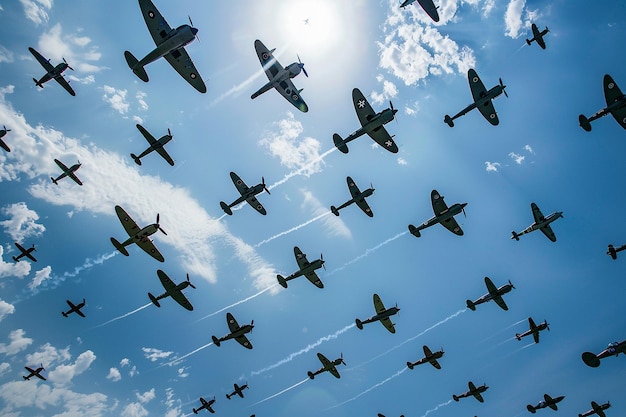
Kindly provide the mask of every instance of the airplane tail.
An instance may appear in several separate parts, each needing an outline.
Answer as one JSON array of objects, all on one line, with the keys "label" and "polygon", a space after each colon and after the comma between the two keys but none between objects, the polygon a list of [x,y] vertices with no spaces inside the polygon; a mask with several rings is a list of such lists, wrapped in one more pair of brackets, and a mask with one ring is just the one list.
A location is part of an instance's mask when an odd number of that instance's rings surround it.
[{"label": "airplane tail", "polygon": [[19,259],[14,256],[12,258],[15,262],[19,262]]},{"label": "airplane tail", "polygon": [[148,76],[143,66],[138,65],[139,61],[135,58],[131,52],[125,50],[124,55],[128,65],[131,69],[142,81],[146,82],[150,81],[149,80]]},{"label": "airplane tail", "polygon": [[527,410],[532,413],[536,413],[536,410],[532,405],[528,404],[527,406]]},{"label": "airplane tail", "polygon": [[521,337],[519,333],[515,333],[517,334],[515,336],[518,341],[522,340],[521,339]]},{"label": "airplane tail", "polygon": [[22,376],[24,380],[29,380],[29,378],[25,376]]},{"label": "airplane tail", "polygon": [[130,154],[130,155],[133,159],[136,164],[141,166],[142,165],[141,161],[142,160],[133,153]]},{"label": "airplane tail", "polygon": [[229,401],[231,399],[231,395],[230,394],[226,394],[226,397]]},{"label": "airplane tail", "polygon": [[62,312],[63,317],[66,317],[67,319],[68,315],[66,312],[65,312]]},{"label": "airplane tail", "polygon": [[514,231],[512,231],[512,237],[510,238],[517,240],[515,241],[519,241],[519,237],[520,235]]},{"label": "airplane tail", "polygon": [[459,401],[459,397],[457,395],[453,394],[453,400],[457,402]]},{"label": "airplane tail", "polygon": [[148,295],[153,304],[157,307],[160,307],[160,304],[155,296],[149,292]]},{"label": "airplane tail", "polygon": [[446,114],[444,118],[444,122],[450,126],[450,127],[454,127],[454,123],[452,118],[448,115]]},{"label": "airplane tail", "polygon": [[408,227],[411,234],[419,238],[421,235],[420,231],[414,225],[410,224]]},{"label": "airplane tail", "polygon": [[213,335],[212,338],[213,343],[218,347],[219,347],[221,342],[219,340],[216,336]]},{"label": "airplane tail", "polygon": [[198,414],[198,411],[200,410],[193,408],[193,410],[194,414]]},{"label": "airplane tail", "polygon": [[579,124],[584,130],[588,132],[592,130],[591,124],[589,120],[585,115],[581,114],[579,116]]},{"label": "airplane tail", "polygon": [[231,209],[225,202],[221,201],[220,204],[221,207],[226,214],[231,215],[232,215],[232,211]]},{"label": "airplane tail", "polygon": [[608,250],[607,254],[609,254],[613,260],[616,260],[617,258],[617,253],[613,245],[611,244],[608,245]]},{"label": "airplane tail", "polygon": [[361,330],[363,329],[363,324],[361,320],[357,318],[355,321],[357,328]]},{"label": "airplane tail", "polygon": [[50,177],[52,181],[55,185],[58,185],[57,179],[56,181],[53,177]]},{"label": "airplane tail", "polygon": [[339,216],[339,211],[334,205],[330,207],[331,211],[335,216]]},{"label": "airplane tail", "polygon": [[33,78],[32,78],[34,82],[38,87],[43,88],[43,86],[37,79]]},{"label": "airplane tail", "polygon": [[415,369],[414,368],[414,365],[410,362],[407,362],[407,367],[411,370]]},{"label": "airplane tail", "polygon": [[527,46],[528,44],[530,47],[532,40],[526,39]]},{"label": "airplane tail", "polygon": [[314,379],[315,375],[314,376],[313,372],[309,371],[307,373],[310,379]]},{"label": "airplane tail", "polygon": [[121,253],[125,256],[129,256],[129,254],[126,248],[118,241],[115,238],[111,237],[111,241],[115,248]]},{"label": "airplane tail", "polygon": [[340,135],[335,133],[334,135],[333,133],[333,140],[335,145],[339,151],[345,154],[349,152],[348,148],[346,144],[343,140]]},{"label": "airplane tail", "polygon": [[287,282],[283,276],[279,275],[277,275],[277,279],[279,283],[283,288],[287,288],[288,286]]},{"label": "airplane tail", "polygon": [[469,309],[473,311],[477,310],[474,302],[470,300],[466,300],[466,304]]}]

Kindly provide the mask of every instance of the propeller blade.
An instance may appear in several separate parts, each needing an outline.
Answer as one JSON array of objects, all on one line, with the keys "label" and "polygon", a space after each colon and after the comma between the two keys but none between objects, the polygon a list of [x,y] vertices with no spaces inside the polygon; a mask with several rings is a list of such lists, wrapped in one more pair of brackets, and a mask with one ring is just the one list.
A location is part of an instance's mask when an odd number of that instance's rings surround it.
[{"label": "propeller blade", "polygon": [[466,217],[466,213],[463,207],[462,210],[462,211],[465,217]]},{"label": "propeller blade", "polygon": [[194,27],[192,26],[194,26],[191,18],[189,14],[188,17],[188,19],[190,23],[190,26]]},{"label": "propeller blade", "polygon": [[190,281],[189,274],[187,274],[186,277],[188,279],[186,279],[188,283],[188,285],[194,289],[196,289],[196,288]]},{"label": "propeller blade", "polygon": [[262,184],[263,188],[267,193],[271,195],[270,191],[269,190],[266,186],[265,181],[263,176],[262,178]]},{"label": "propeller blade", "polygon": [[172,137],[172,135],[169,127],[168,129],[168,136]]},{"label": "propeller blade", "polygon": [[69,65],[64,57],[62,58],[63,60],[63,62],[68,66],[66,67],[73,71],[74,69]]},{"label": "propeller blade", "polygon": [[508,94],[507,94],[505,89],[506,87],[503,83],[502,79],[500,78],[499,77],[499,81],[501,88],[502,86],[502,91],[507,98],[508,98]]}]

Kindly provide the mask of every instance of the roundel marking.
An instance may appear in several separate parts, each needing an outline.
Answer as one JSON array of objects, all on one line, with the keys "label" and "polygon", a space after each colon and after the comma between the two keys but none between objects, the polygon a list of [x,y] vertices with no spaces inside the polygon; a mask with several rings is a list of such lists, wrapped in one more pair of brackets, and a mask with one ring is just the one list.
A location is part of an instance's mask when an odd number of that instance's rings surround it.
[{"label": "roundel marking", "polygon": [[151,10],[149,12],[148,10],[148,15],[150,18],[154,18],[155,17],[155,13]]},{"label": "roundel marking", "polygon": [[241,179],[240,178],[237,182],[238,185],[241,185],[242,183]]},{"label": "roundel marking", "polygon": [[497,116],[494,114],[490,114],[489,118],[490,117],[492,119],[493,119]]},{"label": "roundel marking", "polygon": [[626,116],[623,120],[623,123],[626,123]]},{"label": "roundel marking", "polygon": [[434,199],[439,199],[440,197],[440,195],[439,194],[435,194],[434,197]]},{"label": "roundel marking", "polygon": [[191,74],[190,72],[190,77],[191,79],[195,79],[197,75],[196,74],[192,72]]},{"label": "roundel marking", "polygon": [[606,86],[610,89],[614,88],[615,84],[612,82],[610,83]]},{"label": "roundel marking", "polygon": [[473,77],[472,81],[474,82],[478,82],[479,78],[477,77]]},{"label": "roundel marking", "polygon": [[229,320],[229,323],[233,323],[235,321],[233,320]]},{"label": "roundel marking", "polygon": [[258,204],[257,207],[257,209],[261,209],[264,207],[260,204]]},{"label": "roundel marking", "polygon": [[297,94],[293,94],[292,97],[293,100],[298,100],[299,98]]},{"label": "roundel marking", "polygon": [[269,58],[269,54],[266,52],[265,51],[262,55],[262,57],[265,61],[266,60]]}]

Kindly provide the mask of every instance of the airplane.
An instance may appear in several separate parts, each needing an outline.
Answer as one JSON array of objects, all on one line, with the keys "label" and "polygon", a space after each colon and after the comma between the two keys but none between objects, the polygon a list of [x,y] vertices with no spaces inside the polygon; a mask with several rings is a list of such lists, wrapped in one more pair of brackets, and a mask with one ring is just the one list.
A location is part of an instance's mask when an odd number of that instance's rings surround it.
[{"label": "airplane", "polygon": [[288,281],[303,275],[312,283],[319,288],[325,287],[314,270],[324,267],[325,262],[322,255],[320,255],[320,259],[315,260],[311,262],[308,261],[305,254],[295,245],[294,250],[295,257],[298,264],[299,270],[286,277],[279,274],[277,276],[278,281],[281,286],[285,288],[288,286],[287,281]]},{"label": "airplane", "polygon": [[486,391],[489,387],[484,384],[482,386],[476,387],[472,381],[469,381],[468,384],[469,390],[463,394],[457,395],[453,395],[453,400],[458,402],[460,398],[468,397],[472,395],[480,402],[485,402],[481,394],[482,392]]},{"label": "airplane", "polygon": [[78,163],[73,165],[68,168],[67,166],[57,159],[54,159],[54,161],[64,172],[56,178],[51,177],[52,182],[56,185],[58,185],[58,181],[63,178],[67,176],[73,180],[79,185],[83,185],[80,179],[75,175],[75,171],[77,171],[82,165],[79,160]]},{"label": "airplane", "polygon": [[149,292],[148,295],[153,304],[160,308],[159,300],[171,296],[175,301],[187,310],[192,311],[194,308],[182,292],[188,286],[194,289],[197,288],[189,281],[189,274],[187,274],[187,280],[177,285],[173,283],[171,279],[161,269],[157,270],[157,274],[162,284],[166,291],[162,294],[156,297]]},{"label": "airplane", "polygon": [[207,88],[184,47],[193,41],[197,36],[198,29],[194,27],[190,17],[189,24],[184,24],[173,30],[160,13],[151,0],[138,0],[146,24],[157,47],[139,61],[130,51],[125,51],[124,55],[127,63],[135,75],[145,82],[150,81],[144,67],[144,66],[155,61],[163,56],[173,68],[192,86],[201,93],[206,93]]},{"label": "airplane", "polygon": [[622,128],[626,129],[626,98],[618,86],[609,74],[605,74],[603,79],[604,93],[605,99],[607,106],[588,118],[582,114],[579,115],[579,124],[587,132],[592,131],[591,122],[604,116],[611,113]]},{"label": "airplane", "polygon": [[353,102],[361,127],[349,135],[346,139],[342,139],[340,135],[336,133],[333,136],[334,143],[338,150],[345,154],[349,152],[347,143],[365,134],[369,136],[383,148],[393,153],[398,153],[398,148],[392,137],[383,126],[393,120],[397,111],[390,100],[390,107],[380,112],[376,113],[358,88],[353,88],[352,95]]},{"label": "airplane", "polygon": [[116,204],[115,208],[117,216],[124,227],[129,236],[128,239],[121,243],[111,236],[111,241],[117,250],[125,256],[129,256],[126,246],[135,243],[143,250],[151,256],[160,262],[164,262],[164,258],[152,241],[149,236],[159,231],[166,235],[168,234],[160,227],[159,220],[159,214],[157,214],[156,222],[140,229],[136,222],[125,212],[123,208]]},{"label": "airplane", "polygon": [[307,373],[310,379],[314,379],[315,376],[323,372],[329,372],[336,378],[340,378],[340,374],[336,368],[339,364],[347,365],[343,359],[343,355],[341,353],[340,357],[332,361],[328,360],[323,354],[317,353],[318,358],[323,366],[318,370],[313,372],[309,371]]},{"label": "airplane", "polygon": [[539,402],[535,407],[529,404],[527,406],[527,410],[532,413],[536,413],[536,410],[544,408],[549,407],[554,410],[558,409],[557,403],[563,400],[566,396],[561,396],[554,398],[550,397],[548,394],[544,394],[544,400]]},{"label": "airplane", "polygon": [[234,390],[231,394],[226,394],[227,399],[231,399],[232,396],[237,395],[242,398],[244,398],[243,390],[249,388],[247,383],[241,386],[238,386],[237,383],[234,383]]},{"label": "airplane", "polygon": [[172,140],[172,135],[170,130],[168,127],[168,134],[163,136],[157,140],[144,128],[140,124],[136,124],[136,126],[148,142],[150,146],[138,156],[133,153],[130,154],[136,164],[141,165],[141,158],[147,155],[153,151],[156,151],[161,157],[167,161],[169,165],[174,166],[174,162],[170,155],[167,152],[163,146]]},{"label": "airplane", "polygon": [[596,414],[600,417],[606,417],[606,415],[604,411],[605,410],[611,407],[610,402],[607,401],[607,403],[600,405],[593,401],[591,401],[591,403],[592,409],[584,413],[580,414],[578,414],[578,417],[588,417],[594,414]]},{"label": "airplane", "polygon": [[376,321],[380,321],[389,332],[395,333],[395,329],[394,324],[389,317],[398,313],[400,309],[396,306],[389,308],[385,308],[378,294],[375,293],[373,296],[373,303],[377,314],[363,321],[357,318],[355,321],[358,329],[363,330],[363,324],[371,323]]},{"label": "airplane", "polygon": [[63,61],[55,66],[50,63],[50,60],[45,58],[33,48],[29,47],[28,49],[47,72],[40,80],[33,78],[33,80],[38,87],[43,88],[43,84],[52,79],[55,79],[70,95],[75,96],[75,92],[69,84],[69,82],[63,77],[62,73],[67,69],[74,70],[63,57]]},{"label": "airplane", "polygon": [[[431,18],[435,22],[439,22],[440,19],[437,11],[437,7],[434,5],[433,0],[417,0],[420,5],[423,9]],[[405,0],[399,7],[404,8],[409,5],[415,2],[415,0]]]},{"label": "airplane", "polygon": [[6,126],[3,126],[3,129],[0,129],[0,147],[2,147],[6,152],[10,152],[10,149],[6,143],[1,139],[12,129],[7,129]]},{"label": "airplane", "polygon": [[609,244],[607,254],[610,255],[613,260],[616,260],[617,258],[617,253],[626,249],[626,244],[616,248],[611,244]]},{"label": "airplane", "polygon": [[519,242],[519,237],[524,234],[532,232],[536,230],[541,230],[552,242],[556,242],[556,236],[550,226],[550,222],[551,223],[559,218],[563,217],[563,212],[555,212],[551,214],[546,217],[545,218],[535,202],[531,203],[531,207],[534,219],[534,223],[532,224],[522,231],[518,233],[513,230],[511,238]]},{"label": "airplane", "polygon": [[298,55],[298,61],[291,64],[284,69],[272,54],[276,49],[269,50],[258,38],[254,43],[255,49],[259,60],[269,80],[270,81],[250,96],[252,100],[267,91],[274,88],[286,99],[294,106],[303,112],[308,112],[308,107],[300,95],[302,89],[298,90],[291,80],[302,72],[307,78],[308,75]]},{"label": "airplane", "polygon": [[501,77],[499,80],[499,84],[487,91],[484,85],[474,69],[468,69],[468,78],[474,102],[469,105],[458,113],[452,117],[446,114],[443,121],[453,128],[455,119],[464,115],[475,108],[478,108],[483,117],[490,122],[494,126],[499,124],[499,120],[497,114],[493,105],[492,100],[504,93],[507,98],[508,96],[505,90],[506,86],[502,82]]},{"label": "airplane", "polygon": [[66,312],[62,312],[63,317],[68,317],[68,315],[75,312],[76,313],[80,316],[84,318],[85,314],[81,311],[79,310],[84,307],[86,303],[85,299],[83,299],[83,301],[77,305],[73,304],[70,300],[66,300],[66,304],[67,303],[71,309]]},{"label": "airplane", "polygon": [[265,209],[255,196],[265,190],[269,195],[270,193],[269,189],[265,186],[264,177],[262,177],[262,182],[252,187],[248,187],[236,173],[230,171],[230,176],[241,196],[232,203],[227,204],[221,200],[220,205],[226,214],[232,215],[231,207],[232,207],[244,201],[246,201],[256,210],[263,215],[267,214]]},{"label": "airplane", "polygon": [[455,234],[460,236],[463,235],[463,231],[453,217],[461,212],[465,215],[464,207],[468,204],[466,203],[456,203],[449,208],[444,201],[444,197],[439,194],[436,189],[431,191],[431,199],[433,210],[436,215],[417,227],[411,224],[408,226],[410,233],[417,237],[421,236],[420,231],[433,225],[439,223]]},{"label": "airplane", "polygon": [[582,355],[582,359],[585,364],[591,367],[599,367],[601,359],[611,356],[618,356],[620,352],[626,354],[626,340],[620,342],[613,342],[608,344],[607,348],[598,354],[597,355],[591,352],[584,352]]},{"label": "airplane", "polygon": [[40,374],[45,369],[41,363],[41,366],[35,369],[33,369],[27,366],[25,366],[25,368],[30,374],[26,376],[22,376],[24,380],[30,380],[31,377],[35,376],[42,380],[46,380],[47,379]]},{"label": "airplane", "polygon": [[539,343],[539,332],[546,329],[549,330],[549,325],[546,320],[538,325],[537,326],[530,316],[528,319],[530,329],[526,331],[521,334],[516,333],[516,339],[519,341],[524,337],[532,334],[534,339],[535,343]]},{"label": "airplane", "polygon": [[200,397],[199,399],[202,405],[198,408],[193,408],[193,410],[194,414],[198,414],[198,411],[205,409],[211,413],[215,413],[215,412],[212,407],[212,405],[215,401],[215,397],[207,402],[203,397]]},{"label": "airplane", "polygon": [[532,27],[531,27],[533,35],[533,38],[529,39],[526,39],[526,43],[530,46],[533,41],[536,41],[539,46],[543,49],[546,49],[546,45],[544,40],[543,38],[549,31],[550,30],[546,27],[543,31],[539,31],[539,30],[535,23],[532,23]]},{"label": "airplane", "polygon": [[443,348],[442,350],[436,352],[432,352],[428,347],[424,344],[423,349],[425,357],[415,362],[407,362],[407,367],[411,370],[416,366],[426,363],[430,363],[432,365],[437,369],[441,369],[441,366],[437,360],[442,357],[444,354]]},{"label": "airplane", "polygon": [[339,210],[340,210],[354,203],[366,214],[370,217],[373,217],[373,213],[371,209],[367,203],[365,199],[373,194],[375,189],[371,186],[367,189],[361,192],[358,187],[349,175],[346,179],[352,198],[344,203],[337,207],[333,205],[330,206],[331,211],[335,216],[339,216]]},{"label": "airplane", "polygon": [[[377,417],[386,417],[386,416],[380,413],[376,414],[379,416]],[[404,417],[404,415],[400,415],[400,417]]]},{"label": "airplane", "polygon": [[239,325],[231,313],[227,313],[227,321],[230,331],[230,333],[223,337],[219,338],[212,336],[212,339],[215,345],[219,347],[221,342],[234,338],[240,344],[248,349],[252,349],[254,347],[252,345],[245,335],[247,333],[251,332],[254,326],[254,320],[249,324],[243,326],[239,326]]},{"label": "airplane", "polygon": [[34,262],[38,261],[37,260],[31,253],[36,250],[34,243],[33,246],[29,248],[25,248],[21,245],[15,241],[14,245],[19,249],[21,253],[17,256],[13,256],[12,258],[15,262],[19,262],[20,259],[25,256],[29,259]]},{"label": "airplane", "polygon": [[509,279],[509,283],[497,288],[495,286],[489,277],[485,277],[485,284],[489,292],[478,299],[474,301],[468,300],[466,302],[468,308],[473,311],[476,309],[476,305],[493,300],[504,310],[508,310],[508,307],[501,296],[515,288]]}]

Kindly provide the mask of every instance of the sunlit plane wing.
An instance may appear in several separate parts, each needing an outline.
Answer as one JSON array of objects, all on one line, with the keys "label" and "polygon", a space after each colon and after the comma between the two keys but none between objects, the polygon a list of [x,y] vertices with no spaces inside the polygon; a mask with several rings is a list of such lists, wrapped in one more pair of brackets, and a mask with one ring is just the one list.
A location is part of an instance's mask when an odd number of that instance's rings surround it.
[{"label": "sunlit plane wing", "polygon": [[380,321],[389,332],[394,333],[395,333],[395,328],[393,323],[390,318],[383,318],[385,319],[381,319]]},{"label": "sunlit plane wing", "polygon": [[237,331],[240,327],[238,323],[234,317],[231,313],[227,313],[227,323],[230,331],[233,332]]},{"label": "sunlit plane wing", "polygon": [[151,35],[156,45],[160,45],[164,40],[166,36],[171,30],[171,28],[167,22],[160,13],[151,0],[139,0],[139,4],[145,21]]},{"label": "sunlit plane wing", "polygon": [[[475,102],[483,99],[487,92],[487,90],[474,69],[470,69],[468,72],[468,78],[473,98]],[[493,125],[497,125],[499,122],[499,120],[492,102],[493,101],[489,100],[482,105],[477,106],[482,115]]]},{"label": "sunlit plane wing", "polygon": [[294,253],[299,269],[301,269],[305,267],[308,263],[308,261],[305,254],[296,246],[295,248],[294,246]]},{"label": "sunlit plane wing", "polygon": [[[365,200],[366,199],[361,199],[355,201],[358,207],[365,213],[370,217],[372,217],[373,213],[371,209]],[[360,191],[358,187],[351,177],[347,176],[347,182],[351,195],[353,198],[360,194]]]},{"label": "sunlit plane wing", "polygon": [[437,11],[437,7],[434,5],[433,0],[418,0],[418,2],[423,9],[429,16],[434,21],[438,23],[440,19]]},{"label": "sunlit plane wing", "polygon": [[256,210],[263,215],[266,215],[267,212],[263,206],[254,195],[253,197],[249,197],[246,201]]},{"label": "sunlit plane wing", "polygon": [[442,225],[455,234],[460,236],[464,234],[457,221],[452,217],[451,217],[441,222]]},{"label": "sunlit plane wing", "polygon": [[197,90],[204,94],[207,90],[206,86],[199,74],[192,60],[184,48],[180,48],[164,56],[164,57],[177,72],[191,85]]},{"label": "sunlit plane wing", "polygon": [[[623,95],[621,91],[618,86],[610,75],[606,74],[603,81],[605,98],[608,107],[615,102],[623,99]],[[612,111],[611,113],[618,123],[626,130],[626,107],[622,107]]]},{"label": "sunlit plane wing", "polygon": [[[439,216],[449,208],[444,201],[444,199],[436,190],[432,190],[431,195],[431,200],[435,216]],[[464,235],[462,230],[454,218],[452,217],[440,223],[450,231],[458,235]]]},{"label": "sunlit plane wing", "polygon": [[[358,88],[354,88],[352,94],[353,102],[359,121],[363,127],[370,119],[376,115],[376,113]],[[383,148],[393,153],[398,153],[398,148],[392,138],[382,125],[378,128],[368,133],[369,136]]]},{"label": "sunlit plane wing", "polygon": [[50,72],[53,68],[54,70],[54,66],[37,51],[34,48],[30,47],[28,48],[31,53],[43,67],[47,72]]},{"label": "sunlit plane wing", "polygon": [[529,317],[528,322],[529,320],[529,327],[533,335],[533,336],[535,343],[539,343],[539,331],[536,331],[536,327],[537,327],[534,321]]},{"label": "sunlit plane wing", "polygon": [[373,301],[376,313],[379,314],[386,310],[383,303],[378,294],[374,294],[373,297]]},{"label": "sunlit plane wing", "polygon": [[79,185],[83,185],[82,181],[72,172],[71,172],[67,174],[68,176],[69,177]]},{"label": "sunlit plane wing", "polygon": [[253,347],[251,343],[245,335],[242,335],[235,338],[235,340],[241,344],[243,346],[248,349],[252,349]]},{"label": "sunlit plane wing", "polygon": [[175,301],[186,309],[192,312],[193,307],[183,293],[179,290],[178,290],[176,285],[161,269],[157,270],[157,274],[163,286],[166,291]]},{"label": "sunlit plane wing", "polygon": [[236,173],[232,172],[231,171],[230,175],[233,182],[240,194],[242,194],[249,188],[246,184]]},{"label": "sunlit plane wing", "polygon": [[70,85],[68,81],[60,74],[54,78],[70,95],[75,96],[76,94],[72,87]]},{"label": "sunlit plane wing", "polygon": [[531,205],[532,212],[535,222],[541,222],[545,220],[545,218],[541,211],[535,203],[533,202]]},{"label": "sunlit plane wing", "polygon": [[156,151],[161,157],[167,161],[169,165],[174,166],[174,161],[165,149],[164,147],[160,147],[156,149]]}]

